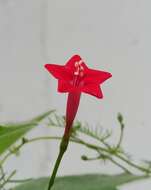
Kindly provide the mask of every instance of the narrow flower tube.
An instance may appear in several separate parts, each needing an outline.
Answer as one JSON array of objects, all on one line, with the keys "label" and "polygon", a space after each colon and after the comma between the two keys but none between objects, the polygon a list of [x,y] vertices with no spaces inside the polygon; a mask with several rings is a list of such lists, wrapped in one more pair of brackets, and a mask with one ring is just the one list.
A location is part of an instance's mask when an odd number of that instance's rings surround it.
[{"label": "narrow flower tube", "polygon": [[67,136],[71,135],[70,134],[70,130],[71,128],[75,117],[79,106],[80,100],[81,92],[72,92],[68,94],[68,97],[66,111],[66,123],[64,135]]}]

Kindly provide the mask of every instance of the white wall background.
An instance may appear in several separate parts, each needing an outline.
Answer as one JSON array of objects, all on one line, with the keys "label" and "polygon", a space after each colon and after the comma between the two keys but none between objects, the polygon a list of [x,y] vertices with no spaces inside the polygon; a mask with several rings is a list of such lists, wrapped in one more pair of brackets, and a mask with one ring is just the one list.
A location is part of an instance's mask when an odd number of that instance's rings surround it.
[{"label": "white wall background", "polygon": [[[109,71],[113,74],[113,78],[103,85],[104,97],[101,101],[87,95],[83,95],[77,117],[82,120],[92,123],[96,123],[100,122],[102,125],[117,131],[116,115],[119,111],[124,114],[126,122],[126,131],[124,143],[125,148],[137,158],[150,159],[151,155],[150,148],[151,143],[150,136],[151,132],[150,123],[150,114],[151,110],[150,101],[151,92],[150,83],[151,78],[150,71],[151,67],[150,64],[151,58],[150,54],[151,34],[150,8],[151,4],[151,0],[75,0],[65,0],[61,1],[57,0],[0,0],[0,121],[13,121],[27,119],[51,108],[56,108],[62,115],[65,111],[66,95],[56,93],[56,88],[57,82],[44,70],[43,65],[48,62],[53,63],[64,64],[73,54],[77,53],[81,55],[89,66],[97,69]],[[47,175],[49,174],[57,154],[58,146],[56,142],[50,143],[45,142],[27,146],[24,148],[19,158],[12,159],[6,167],[9,170],[18,167],[18,177],[25,177]],[[107,166],[101,166],[99,162],[91,163],[83,163],[80,159],[80,155],[89,151],[76,145],[70,145],[68,152],[65,157],[58,174],[60,175],[93,172],[114,172],[118,170],[111,165]],[[151,181],[127,186],[121,189],[134,190],[149,190],[151,186]],[[31,136],[52,133],[52,130],[41,127],[31,133]],[[116,134],[114,140],[118,140]]]}]

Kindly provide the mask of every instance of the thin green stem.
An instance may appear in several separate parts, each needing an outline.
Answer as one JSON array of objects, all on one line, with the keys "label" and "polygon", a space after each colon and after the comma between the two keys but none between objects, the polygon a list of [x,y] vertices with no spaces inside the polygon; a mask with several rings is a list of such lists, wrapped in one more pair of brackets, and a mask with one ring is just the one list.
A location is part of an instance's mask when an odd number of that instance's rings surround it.
[{"label": "thin green stem", "polygon": [[31,143],[36,141],[45,140],[61,140],[62,138],[63,137],[55,136],[39,136],[41,137],[31,138],[33,139],[28,139],[26,143]]},{"label": "thin green stem", "polygon": [[127,173],[131,173],[129,170],[116,161],[111,157],[108,155],[103,154],[99,152],[98,152],[100,155],[96,157],[93,157],[89,158],[85,156],[82,157],[84,161],[89,161],[104,160],[108,160],[119,167],[120,168],[125,172]]},{"label": "thin green stem", "polygon": [[[112,155],[120,159],[126,163],[134,168],[135,168],[141,171],[146,173],[151,172],[149,170],[133,163],[134,162],[131,162],[122,156],[118,154],[117,155],[116,153]],[[107,153],[111,154],[110,150],[103,148],[99,146],[93,145],[85,142],[80,139],[75,142],[86,146],[87,147],[98,151],[99,150],[103,151]]]},{"label": "thin green stem", "polygon": [[[61,140],[62,138],[63,137],[51,136],[53,137],[49,136],[40,136],[42,137],[38,137],[30,139],[26,139],[26,142],[20,144],[15,148],[18,150],[24,146],[26,144],[27,144],[38,141],[43,140]],[[9,157],[15,153],[13,151],[9,151],[4,157],[1,161],[0,159],[0,166],[2,166]]]},{"label": "thin green stem", "polygon": [[[7,159],[13,154],[14,154],[15,151],[11,150],[9,150],[9,151],[0,162],[0,166],[2,166]],[[16,149],[14,150],[20,150],[20,148],[26,143],[21,142],[21,144],[20,144],[14,148]]]},{"label": "thin green stem", "polygon": [[69,140],[69,136],[67,139],[64,135],[63,137],[60,145],[60,149],[59,154],[56,161],[53,171],[53,172],[50,179],[48,187],[48,190],[51,190],[52,186],[53,186],[56,175],[60,164],[64,154],[66,151],[68,146]]},{"label": "thin green stem", "polygon": [[137,169],[141,171],[146,173],[150,173],[151,171],[150,171],[147,169],[138,165],[133,163],[134,162],[131,162],[122,156],[118,154],[115,155],[115,156],[125,162],[129,165],[132,166],[132,167]]},{"label": "thin green stem", "polygon": [[110,148],[111,148],[110,145],[105,142],[105,139],[99,137],[94,135],[95,134],[87,133],[86,133],[82,130],[80,130],[81,134],[82,132],[83,134],[93,138],[97,140],[102,143],[105,147]]},{"label": "thin green stem", "polygon": [[0,162],[0,166],[2,166],[7,159],[12,155],[12,152],[8,152]]},{"label": "thin green stem", "polygon": [[121,129],[119,141],[116,147],[118,149],[121,145],[123,139],[124,133],[124,128],[122,126]]},{"label": "thin green stem", "polygon": [[0,188],[3,188],[4,187],[6,183],[8,183],[11,178],[16,174],[16,170],[14,170],[7,178],[1,185]]},{"label": "thin green stem", "polygon": [[127,173],[131,174],[131,172],[125,167],[118,162],[113,159],[112,157],[108,156],[107,159],[111,161],[113,163],[119,167]]},{"label": "thin green stem", "polygon": [[11,180],[11,179],[7,181],[10,183],[21,183],[28,182],[32,180],[33,180],[33,178],[30,178],[26,179],[15,179]]},{"label": "thin green stem", "polygon": [[[76,137],[72,137],[71,136],[70,141],[75,143],[80,144],[96,151],[101,151],[105,153],[111,154],[111,149],[106,147],[106,148],[92,144],[86,142]],[[151,173],[148,169],[135,164],[129,160],[125,158],[119,154],[115,152],[116,153],[111,155],[117,158],[118,158],[123,161],[127,164],[140,171],[147,173]],[[31,139],[27,139],[27,140],[24,144],[20,144],[20,145],[16,147],[19,148],[19,149],[26,144],[42,140],[61,140],[62,138],[63,137],[55,136],[43,136],[34,138]],[[3,164],[13,153],[14,152],[9,152],[0,163]],[[61,154],[61,152],[59,157],[58,160],[62,157],[64,156],[62,155]]]},{"label": "thin green stem", "polygon": [[[4,170],[2,166],[0,166],[0,176],[1,174],[0,179],[0,184],[1,184],[1,180],[2,182],[5,181],[5,175]],[[0,185],[0,186],[1,186],[2,185]]]}]

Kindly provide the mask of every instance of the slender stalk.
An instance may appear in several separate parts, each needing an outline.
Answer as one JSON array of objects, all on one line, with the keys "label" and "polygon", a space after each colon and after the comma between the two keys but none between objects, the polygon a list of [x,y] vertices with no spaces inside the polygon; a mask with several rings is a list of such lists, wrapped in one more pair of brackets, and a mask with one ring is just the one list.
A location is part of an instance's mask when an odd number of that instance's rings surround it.
[{"label": "slender stalk", "polygon": [[109,160],[113,163],[119,167],[127,173],[131,174],[131,172],[126,168],[119,163],[115,161],[112,157],[107,157],[108,159]]},{"label": "slender stalk", "polygon": [[27,140],[27,143],[30,143],[43,140],[61,140],[62,138],[63,137],[55,136],[39,136],[41,137],[37,137],[30,139]]},{"label": "slender stalk", "polygon": [[[48,190],[50,190],[54,182],[54,180],[56,176],[57,171],[63,156],[67,148],[69,139],[67,142],[67,137],[64,143],[63,144],[64,139],[63,141],[62,137],[56,136],[41,136],[39,137],[38,137],[30,139],[26,139],[26,142],[24,143],[22,143],[16,147],[19,151],[19,149],[26,144],[42,140],[60,140],[62,139],[60,146],[60,150],[58,158],[56,162],[52,176],[50,180],[49,185],[50,186]],[[106,153],[111,154],[111,149],[106,147],[106,148],[92,144],[86,142],[76,137],[72,137],[71,135],[70,140],[70,141],[75,143],[80,144],[84,146],[89,148],[98,152],[99,151]],[[127,164],[140,171],[144,172],[148,174],[151,173],[151,171],[147,168],[145,168],[136,164],[125,158],[121,155],[115,152],[113,155],[114,157],[118,158],[122,161],[123,161]],[[13,151],[10,151],[4,158],[4,159],[0,161],[1,164],[3,164],[10,156],[14,154]],[[118,163],[119,167],[120,167],[126,171],[127,169],[111,158],[110,161],[117,165]],[[8,182],[11,180],[7,181]]]},{"label": "slender stalk", "polygon": [[59,154],[56,161],[53,171],[53,172],[50,179],[48,187],[48,190],[51,190],[52,186],[53,186],[56,175],[60,164],[64,154],[66,151],[68,146],[69,140],[69,136],[67,139],[66,136],[63,136],[60,146],[60,149]]},{"label": "slender stalk", "polygon": [[150,171],[147,169],[138,165],[133,163],[134,162],[131,162],[122,156],[118,154],[115,155],[115,156],[123,161],[134,168],[146,173],[150,173],[151,171]]},{"label": "slender stalk", "polygon": [[0,186],[0,188],[3,188],[4,187],[6,183],[8,183],[11,178],[16,174],[16,170],[14,170],[8,177],[5,181],[4,179],[4,181]]},{"label": "slender stalk", "polygon": [[29,178],[27,179],[18,179],[8,180],[9,183],[23,183],[28,182],[32,180],[33,180],[33,178]]},{"label": "slender stalk", "polygon": [[[150,171],[147,169],[136,164],[135,164],[122,156],[118,154],[116,154],[112,155],[118,158],[134,168],[139,170],[140,171],[147,173],[150,173],[151,171]],[[91,144],[88,143],[83,141],[80,139],[75,142],[83,145],[84,145],[89,148],[99,151],[100,150],[110,154],[111,153],[110,150],[106,149],[102,147]]]},{"label": "slender stalk", "polygon": [[5,174],[2,166],[0,166],[0,187],[1,185],[1,181],[5,181]]},{"label": "slender stalk", "polygon": [[[53,136],[39,136],[41,137],[37,137],[30,139],[26,139],[26,142],[20,144],[15,148],[19,150],[20,149],[26,144],[27,144],[38,141],[43,140],[61,140],[62,138],[63,137]],[[9,151],[4,157],[1,161],[0,159],[0,166],[2,166],[9,157],[15,153],[13,151]]]},{"label": "slender stalk", "polygon": [[[13,154],[14,154],[14,151],[10,150],[4,157],[1,161],[0,159],[0,166],[2,166],[7,159]],[[21,144],[20,144],[14,148],[16,149],[14,150],[20,150],[20,148],[27,142],[21,142]]]},{"label": "slender stalk", "polygon": [[[131,172],[125,167],[115,160],[110,156],[108,155],[104,155],[109,161],[121,168],[121,169],[127,173],[131,174]],[[100,157],[101,159],[101,156]]]},{"label": "slender stalk", "polygon": [[[102,147],[91,144],[84,141],[76,137],[76,138],[71,137],[70,140],[71,141],[75,143],[77,143],[85,146],[91,149],[95,150],[99,151],[98,150],[108,153],[110,153],[110,150],[107,149]],[[26,144],[34,142],[41,140],[49,140],[53,139],[54,140],[59,140],[63,138],[56,136],[40,136],[42,137],[37,137],[32,139],[28,139],[26,143],[24,145],[23,143],[21,147],[20,145],[20,148]],[[118,154],[115,154],[113,155],[126,163],[131,166],[138,169],[139,170],[140,170],[144,172],[149,172],[148,169],[142,167],[133,163],[127,159],[122,156]],[[7,158],[13,154],[14,153],[10,153],[10,151],[8,156],[7,154]],[[3,160],[2,159],[1,163],[4,163],[6,160],[7,159]]]},{"label": "slender stalk", "polygon": [[124,128],[122,126],[121,129],[119,141],[116,147],[118,149],[121,145],[123,138],[124,132]]},{"label": "slender stalk", "polygon": [[12,155],[12,152],[8,152],[4,157],[1,161],[0,159],[0,166],[2,166],[7,159]]},{"label": "slender stalk", "polygon": [[131,174],[131,172],[126,168],[116,161],[111,157],[108,155],[102,154],[99,152],[98,152],[100,155],[96,157],[89,158],[85,157],[84,158],[83,160],[85,161],[89,161],[102,160],[105,158],[105,160],[108,160],[119,167],[120,168],[127,173]]}]

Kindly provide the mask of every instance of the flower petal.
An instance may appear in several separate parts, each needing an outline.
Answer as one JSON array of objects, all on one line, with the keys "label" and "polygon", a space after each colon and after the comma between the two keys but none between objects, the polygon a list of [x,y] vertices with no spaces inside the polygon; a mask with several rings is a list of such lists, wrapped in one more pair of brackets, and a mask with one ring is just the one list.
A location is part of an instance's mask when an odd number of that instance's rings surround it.
[{"label": "flower petal", "polygon": [[[98,98],[102,98],[103,96],[100,86],[100,84],[112,76],[110,73],[104,71],[100,71],[88,68],[85,64],[84,62],[79,55],[74,55],[69,60],[64,66],[52,64],[46,64],[45,67],[54,77],[58,79],[58,91],[60,92],[79,93],[83,92],[97,97]],[[74,63],[79,62],[76,64]],[[78,76],[77,74],[78,72]]]},{"label": "flower petal", "polygon": [[105,80],[109,79],[112,75],[109,73],[104,71],[100,71],[91,69],[88,69],[86,74],[84,78],[84,80],[83,78],[85,84],[90,84],[94,83],[99,84],[103,83]]},{"label": "flower petal", "polygon": [[78,55],[75,55],[73,56],[67,61],[66,66],[71,68],[74,67],[75,62],[82,60],[80,59],[82,58]]},{"label": "flower petal", "polygon": [[70,83],[66,81],[62,80],[59,80],[58,83],[58,92],[64,93],[67,92],[71,92],[72,91],[72,87]]},{"label": "flower petal", "polygon": [[[68,61],[65,66],[71,70],[72,71],[76,70],[75,69],[75,63],[80,61],[81,60],[83,59],[78,55],[75,55],[71,57]],[[84,62],[83,61],[82,65],[84,69],[88,69],[88,68]]]},{"label": "flower petal", "polygon": [[100,86],[96,84],[91,84],[87,85],[82,88],[82,92],[89,94],[98,98],[103,98],[103,96]]},{"label": "flower petal", "polygon": [[52,64],[46,64],[45,67],[55,78],[65,80],[71,80],[72,78],[72,76],[65,67],[65,66],[58,65]]},{"label": "flower petal", "polygon": [[82,92],[82,87],[74,87],[71,83],[67,81],[59,80],[58,83],[58,92],[65,93],[67,92],[72,93],[70,92],[74,93],[78,93]]}]

